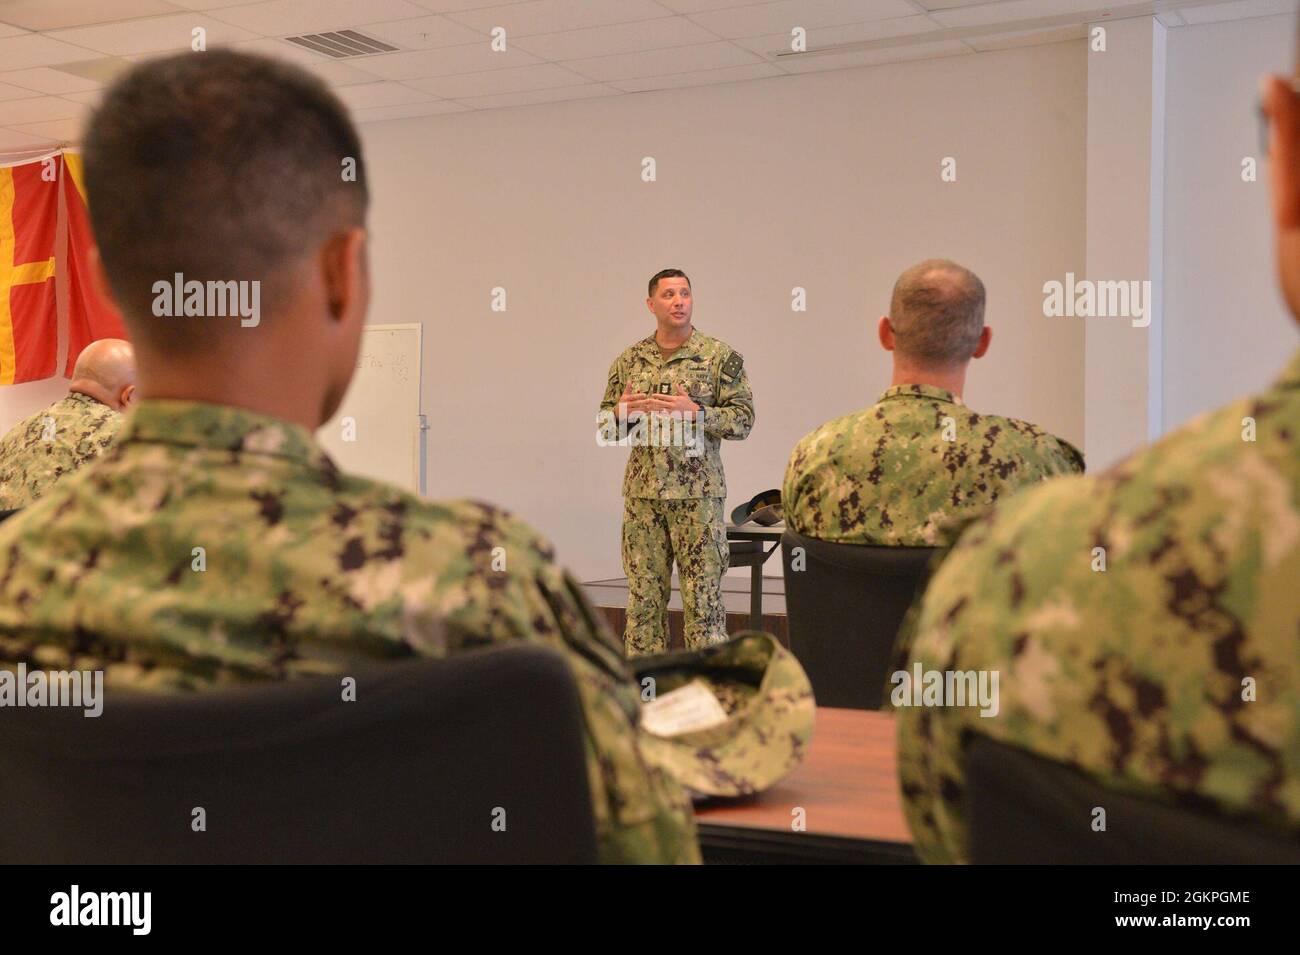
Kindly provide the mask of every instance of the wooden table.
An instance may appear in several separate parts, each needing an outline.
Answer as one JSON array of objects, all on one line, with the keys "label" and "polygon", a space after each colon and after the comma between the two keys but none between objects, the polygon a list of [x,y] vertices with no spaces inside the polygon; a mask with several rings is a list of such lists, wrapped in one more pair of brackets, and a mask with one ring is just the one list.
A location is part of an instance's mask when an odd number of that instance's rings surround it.
[{"label": "wooden table", "polygon": [[[818,862],[905,863],[916,862],[901,805],[896,772],[895,722],[892,713],[818,707],[813,741],[803,762],[789,777],[769,790],[744,800],[711,800],[695,807],[701,845],[706,863],[809,863]],[[803,808],[807,831],[794,830],[795,808]]]}]

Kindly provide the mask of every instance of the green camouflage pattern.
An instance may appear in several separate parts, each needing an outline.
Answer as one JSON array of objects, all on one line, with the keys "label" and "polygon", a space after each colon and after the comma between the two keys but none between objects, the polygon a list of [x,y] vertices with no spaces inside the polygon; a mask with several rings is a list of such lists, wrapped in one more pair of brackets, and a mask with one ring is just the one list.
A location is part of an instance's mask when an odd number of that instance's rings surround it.
[{"label": "green camouflage pattern", "polygon": [[643,758],[639,695],[617,638],[601,623],[575,583],[554,561],[550,546],[524,523],[489,505],[466,501],[430,502],[381,483],[341,473],[303,427],[244,410],[177,400],[144,400],[129,415],[117,442],[99,460],[61,483],[0,527],[0,666],[105,670],[105,686],[184,691],[238,681],[271,680],[311,673],[343,673],[355,661],[421,654],[441,657],[508,640],[529,640],[563,651],[575,675],[586,719],[584,742],[603,862],[699,862],[690,801],[680,786]]},{"label": "green camouflage pattern", "polygon": [[665,361],[653,334],[625,350],[612,364],[600,410],[603,420],[617,414],[618,401],[630,380],[634,392],[655,393],[665,384],[673,395],[679,383],[704,412],[702,448],[638,445],[631,447],[623,485],[624,497],[669,500],[727,497],[720,448],[721,440],[743,440],[751,431],[755,416],[752,393],[743,362],[736,375],[728,377],[723,367],[736,353],[724,343],[693,330],[686,342]]},{"label": "green camouflage pattern", "polygon": [[946,540],[945,527],[973,509],[986,507],[1022,487],[1054,476],[1083,472],[1083,455],[1069,443],[1025,421],[973,412],[954,393],[931,385],[915,384],[889,387],[875,405],[828,422],[799,441],[788,463],[782,494],[786,526],[807,537],[843,543],[897,546],[941,546]]},{"label": "green camouflage pattern", "polygon": [[1080,769],[1108,787],[1151,798],[1174,798],[1248,817],[1294,836],[1300,829],[1300,465],[1300,351],[1272,389],[1201,416],[1098,477],[1065,477],[1017,495],[971,522],[935,575],[912,624],[905,624],[900,656],[931,670],[986,670],[1000,673],[999,712],[987,718],[971,707],[897,707],[899,767],[905,811],[921,858],[935,863],[970,860],[963,806],[962,733],[976,733]]},{"label": "green camouflage pattern", "polygon": [[122,414],[88,395],[71,391],[65,398],[19,422],[0,441],[0,508],[9,509],[24,507],[39,498],[59,479],[73,472],[100,454],[111,444],[121,425]]},{"label": "green camouflage pattern", "polygon": [[652,686],[655,699],[697,680],[709,689],[725,711],[727,722],[710,728],[667,736],[649,735],[645,747],[648,757],[698,796],[743,796],[766,790],[788,775],[804,757],[813,735],[816,708],[811,685],[797,659],[770,634],[751,631],[738,634],[729,641],[697,651],[683,651],[632,661],[636,676],[641,683],[643,701]]},{"label": "green camouflage pattern", "polygon": [[720,583],[729,565],[729,548],[723,521],[724,501],[719,498],[662,501],[631,497],[624,499],[621,552],[629,589],[624,642],[628,657],[667,652],[669,645],[668,603],[670,598],[672,566],[677,563],[682,598],[685,642],[688,649],[697,649],[727,639],[725,607]]}]

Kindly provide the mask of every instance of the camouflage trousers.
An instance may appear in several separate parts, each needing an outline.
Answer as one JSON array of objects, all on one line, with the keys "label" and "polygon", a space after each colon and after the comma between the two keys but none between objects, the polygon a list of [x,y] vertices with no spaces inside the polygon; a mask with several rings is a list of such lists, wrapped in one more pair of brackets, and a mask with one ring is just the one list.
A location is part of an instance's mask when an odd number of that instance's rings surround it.
[{"label": "camouflage trousers", "polygon": [[625,497],[621,552],[624,570],[629,583],[625,644],[628,657],[668,651],[669,644],[668,611],[673,563],[677,564],[684,611],[684,632],[687,649],[698,649],[727,639],[721,580],[730,562],[723,518],[724,498],[669,500]]}]

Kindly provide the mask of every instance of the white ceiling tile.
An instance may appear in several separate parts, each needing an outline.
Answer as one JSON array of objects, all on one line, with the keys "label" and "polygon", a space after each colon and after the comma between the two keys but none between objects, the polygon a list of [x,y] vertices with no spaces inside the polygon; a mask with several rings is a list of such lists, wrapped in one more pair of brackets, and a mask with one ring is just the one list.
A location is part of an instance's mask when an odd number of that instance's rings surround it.
[{"label": "white ceiling tile", "polygon": [[491,7],[498,7],[513,2],[524,2],[524,0],[411,0],[428,10],[438,13],[456,12]]},{"label": "white ceiling tile", "polygon": [[15,126],[21,124],[66,119],[80,119],[88,110],[87,105],[54,96],[40,96],[36,97],[0,102],[0,126]]},{"label": "white ceiling tile", "polygon": [[23,124],[11,127],[20,133],[62,141],[73,142],[80,140],[82,131],[81,126],[81,121],[77,119],[62,119],[28,124]]},{"label": "white ceiling tile", "polygon": [[345,86],[334,91],[349,108],[355,109],[402,105],[427,101],[433,98],[428,93],[408,87],[400,83],[388,81]]},{"label": "white ceiling tile", "polygon": [[8,129],[0,128],[0,165],[7,164],[23,156],[38,154],[41,147],[46,145],[53,146],[58,142],[51,143],[49,137],[37,136]]},{"label": "white ceiling tile", "polygon": [[201,15],[190,13],[179,13],[173,15],[55,31],[48,36],[107,54],[124,56],[134,54],[190,49],[193,38],[192,31],[199,27],[206,31],[206,43],[208,47],[255,38],[256,34]]},{"label": "white ceiling tile", "polygon": [[270,0],[266,2],[212,10],[213,17],[265,36],[285,36],[355,27],[362,22],[378,22],[426,16],[430,11],[406,0]]},{"label": "white ceiling tile", "polygon": [[856,23],[909,16],[917,13],[917,8],[906,0],[780,0],[780,2],[700,13],[692,16],[693,20],[720,36],[731,39],[782,33],[788,36],[794,27],[812,28]]},{"label": "white ceiling tile", "polygon": [[35,31],[46,31],[75,26],[171,13],[177,11],[177,5],[165,0],[115,0],[110,4],[100,0],[4,0],[0,5],[0,17],[4,22]]},{"label": "white ceiling tile", "polygon": [[651,77],[612,81],[608,84],[629,93],[636,92],[718,84],[751,80],[786,75],[783,71],[768,63],[761,63],[752,65],[692,72],[660,77]]},{"label": "white ceiling tile", "polygon": [[709,42],[718,39],[712,33],[682,17],[666,17],[659,19],[597,27],[520,38],[514,42],[519,48],[548,60],[563,60],[667,48],[687,44]]},{"label": "white ceiling tile", "polygon": [[[942,28],[923,14],[855,24],[831,26],[809,29],[807,37],[807,50],[815,50],[840,44],[860,42],[937,30]],[[734,41],[738,45],[766,56],[770,54],[791,52],[791,36],[787,33],[740,39]]]},{"label": "white ceiling tile", "polygon": [[1006,0],[1002,2],[937,11],[928,15],[945,26],[956,27],[1004,23],[1069,14],[1089,12],[1102,8],[1120,12],[1124,6],[1133,5],[1123,0],[1118,3],[1107,4],[1101,0]]},{"label": "white ceiling tile", "polygon": [[771,2],[773,0],[657,0],[660,4],[678,13],[691,14],[702,11],[747,6],[756,6]]},{"label": "white ceiling tile", "polygon": [[1180,13],[1188,24],[1197,24],[1258,17],[1297,12],[1294,0],[1236,0],[1236,2],[1206,6],[1180,8]]},{"label": "white ceiling tile", "polygon": [[249,4],[249,0],[168,0],[175,5],[187,9],[199,11]]},{"label": "white ceiling tile", "polygon": [[408,81],[408,85],[443,98],[458,98],[580,85],[585,82],[585,78],[556,64],[548,63],[522,67],[422,79]]},{"label": "white ceiling tile", "polygon": [[[915,3],[929,11],[969,6],[974,6],[996,1],[994,0],[913,0]],[[1099,2],[1104,2],[1104,0],[1099,0]]]},{"label": "white ceiling tile", "polygon": [[900,46],[868,51],[828,55],[797,60],[793,59],[782,61],[782,67],[790,73],[816,72],[836,69],[861,67],[914,59],[935,58],[973,53],[972,49],[959,41],[936,41],[927,43]]},{"label": "white ceiling tile", "polygon": [[507,38],[553,33],[595,26],[659,18],[666,15],[665,9],[653,0],[543,0],[527,0],[519,3],[465,12],[447,14],[450,19],[485,33],[496,27],[505,27]]},{"label": "white ceiling tile", "polygon": [[43,93],[55,95],[94,89],[101,85],[96,81],[48,67],[38,67],[29,69],[0,73],[0,83],[10,84]]},{"label": "white ceiling tile", "polygon": [[417,51],[383,54],[360,58],[352,62],[357,68],[382,78],[400,80],[446,75],[527,65],[540,62],[538,58],[511,46],[501,53],[493,51],[486,36],[482,43],[470,44],[427,51]]},{"label": "white ceiling tile", "polygon": [[404,50],[428,49],[489,40],[486,35],[440,16],[425,16],[416,18],[378,23],[365,22],[357,28],[361,32]]},{"label": "white ceiling tile", "polygon": [[19,36],[0,39],[0,62],[7,71],[58,64],[88,59],[97,52],[37,33],[29,33]]},{"label": "white ceiling tile", "polygon": [[19,27],[10,25],[0,22],[0,38],[19,36],[29,32]]},{"label": "white ceiling tile", "polygon": [[353,120],[358,123],[363,123],[419,117],[433,115],[468,111],[468,108],[458,103],[444,100],[431,100],[426,102],[355,110],[352,114]]},{"label": "white ceiling tile", "polygon": [[582,86],[545,90],[527,91],[461,99],[457,101],[474,109],[485,109],[532,105],[553,102],[592,98],[619,94],[618,90],[598,84],[588,84]]},{"label": "white ceiling tile", "polygon": [[689,72],[698,70],[750,64],[761,61],[756,55],[725,41],[664,50],[581,59],[565,62],[565,66],[591,79],[602,81]]},{"label": "white ceiling tile", "polygon": [[12,85],[3,81],[4,75],[0,73],[0,102],[16,99],[32,98],[41,94],[29,88]]},{"label": "white ceiling tile", "polygon": [[76,102],[86,104],[92,107],[96,106],[102,98],[104,93],[104,89],[95,89],[83,91],[63,94],[64,98],[72,100]]},{"label": "white ceiling tile", "polygon": [[1024,46],[1038,45],[1086,38],[1088,34],[1088,26],[1084,24],[1074,24],[1062,27],[1006,32],[977,37],[967,37],[964,42],[979,51],[987,51]]}]

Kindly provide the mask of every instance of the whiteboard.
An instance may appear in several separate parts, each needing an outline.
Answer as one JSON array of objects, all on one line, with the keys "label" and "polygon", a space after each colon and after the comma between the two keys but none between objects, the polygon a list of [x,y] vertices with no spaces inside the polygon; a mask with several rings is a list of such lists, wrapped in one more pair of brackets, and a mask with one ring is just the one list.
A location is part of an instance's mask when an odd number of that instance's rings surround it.
[{"label": "whiteboard", "polygon": [[391,483],[418,494],[424,494],[424,419],[420,412],[421,386],[421,324],[368,325],[363,329],[355,376],[336,416],[317,431],[319,441],[343,471]]}]

